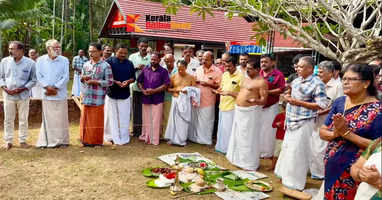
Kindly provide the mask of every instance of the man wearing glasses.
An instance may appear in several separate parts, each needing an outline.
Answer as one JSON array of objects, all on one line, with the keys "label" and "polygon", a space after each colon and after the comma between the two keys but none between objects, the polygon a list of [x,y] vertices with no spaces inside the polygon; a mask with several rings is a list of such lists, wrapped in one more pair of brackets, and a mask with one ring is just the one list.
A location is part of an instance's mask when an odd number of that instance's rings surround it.
[{"label": "man wearing glasses", "polygon": [[38,140],[36,145],[37,147],[46,148],[67,147],[69,144],[69,122],[68,115],[67,88],[67,84],[69,80],[69,60],[65,57],[61,55],[61,43],[54,39],[46,41],[46,49],[49,53],[42,56],[37,59],[36,68],[36,74],[38,82],[43,87],[42,102],[42,123]]},{"label": "man wearing glasses", "polygon": [[36,74],[38,82],[43,87],[42,102],[42,123],[38,140],[36,146],[43,148],[48,148],[67,147],[69,144],[69,126],[68,115],[67,92],[67,85],[69,78],[69,60],[65,57],[61,55],[61,45],[57,40],[51,39],[46,42],[46,47],[48,54],[42,56],[37,59],[36,68]]}]

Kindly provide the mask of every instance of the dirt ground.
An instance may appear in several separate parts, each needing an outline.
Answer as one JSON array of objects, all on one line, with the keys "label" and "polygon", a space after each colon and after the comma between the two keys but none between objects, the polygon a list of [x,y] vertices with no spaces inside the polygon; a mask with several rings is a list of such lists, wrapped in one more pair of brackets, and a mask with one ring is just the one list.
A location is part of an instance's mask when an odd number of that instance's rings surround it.
[{"label": "dirt ground", "polygon": [[[167,166],[156,158],[161,155],[178,152],[198,152],[222,166],[229,169],[237,169],[228,162],[223,155],[215,152],[213,146],[191,144],[185,147],[168,146],[164,141],[158,146],[146,145],[134,138],[129,145],[114,148],[109,145],[97,148],[82,148],[79,139],[78,111],[72,107],[70,112],[71,126],[70,130],[71,146],[65,149],[22,149],[18,147],[17,137],[15,137],[15,147],[7,152],[0,150],[0,200],[17,199],[112,199],[144,200],[154,199],[158,200],[165,199],[172,199],[168,189],[153,189],[146,187],[145,183],[149,180],[141,175],[141,170],[147,167],[158,166]],[[268,175],[267,181],[271,181],[275,188],[273,192],[269,193],[271,199],[287,199],[278,190],[280,182],[271,171],[264,170],[271,165],[270,160],[261,160],[261,167],[259,171]],[[32,110],[28,144],[36,144],[40,126],[38,113]],[[189,196],[179,199],[220,199],[213,194],[200,196]],[[319,188],[321,182],[308,179],[307,188]],[[3,137],[2,123],[0,137]],[[4,145],[2,138],[0,144]]]}]

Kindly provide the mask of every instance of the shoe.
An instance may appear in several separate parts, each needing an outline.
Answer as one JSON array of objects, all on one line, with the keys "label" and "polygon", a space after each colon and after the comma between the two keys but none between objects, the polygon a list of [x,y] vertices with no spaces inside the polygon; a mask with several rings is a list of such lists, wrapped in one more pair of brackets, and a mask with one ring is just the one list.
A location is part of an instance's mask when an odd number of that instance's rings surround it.
[{"label": "shoe", "polygon": [[30,145],[24,142],[23,142],[21,143],[20,144],[20,148],[29,148],[30,146]]},{"label": "shoe", "polygon": [[7,151],[11,149],[13,145],[12,143],[6,143],[4,147],[5,151]]}]

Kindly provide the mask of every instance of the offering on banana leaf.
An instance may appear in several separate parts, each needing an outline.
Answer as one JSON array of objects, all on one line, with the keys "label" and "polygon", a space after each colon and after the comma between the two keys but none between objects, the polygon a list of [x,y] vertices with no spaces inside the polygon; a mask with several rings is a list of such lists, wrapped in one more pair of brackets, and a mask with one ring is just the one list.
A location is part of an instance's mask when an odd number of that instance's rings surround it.
[{"label": "offering on banana leaf", "polygon": [[212,168],[216,166],[216,164],[212,162],[208,162],[203,160],[196,160],[188,158],[184,158],[178,157],[178,161],[184,166],[188,166],[194,168],[199,168],[203,169]]},{"label": "offering on banana leaf", "polygon": [[167,174],[165,175],[161,174],[160,173],[159,178],[150,180],[145,184],[148,186],[154,188],[163,188],[170,187],[175,181],[176,174],[172,172],[172,173]]},{"label": "offering on banana leaf", "polygon": [[147,168],[142,171],[142,175],[146,177],[159,177],[160,174],[168,174],[174,171],[171,170],[173,169],[167,168],[153,167],[155,168]]},{"label": "offering on banana leaf", "polygon": [[247,187],[256,191],[265,192],[273,191],[272,190],[272,186],[271,184],[264,181],[258,180],[249,180],[246,184]]}]

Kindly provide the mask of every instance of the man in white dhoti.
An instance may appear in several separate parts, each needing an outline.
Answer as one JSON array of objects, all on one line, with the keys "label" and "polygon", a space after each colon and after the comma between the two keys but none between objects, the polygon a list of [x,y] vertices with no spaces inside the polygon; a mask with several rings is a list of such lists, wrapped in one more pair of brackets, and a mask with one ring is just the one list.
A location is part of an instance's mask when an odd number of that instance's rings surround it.
[{"label": "man in white dhoti", "polygon": [[78,55],[73,58],[72,66],[74,70],[73,82],[72,89],[72,96],[80,96],[81,85],[81,81],[80,80],[82,68],[84,63],[88,61],[88,59],[85,55],[85,51],[81,49],[78,51]]},{"label": "man in white dhoti", "polygon": [[241,85],[244,77],[242,73],[236,68],[233,63],[232,58],[228,53],[224,53],[221,59],[225,69],[219,89],[216,92],[222,96],[220,96],[219,113],[219,118],[217,136],[217,143],[216,141],[215,151],[225,154],[227,150],[230,138],[234,116],[235,101],[236,97],[240,90]]},{"label": "man in white dhoti", "polygon": [[105,62],[109,63],[112,69],[114,82],[112,86],[108,88],[107,93],[105,100],[105,115],[104,136],[104,140],[112,143],[118,145],[124,145],[130,142],[130,138],[129,133],[130,117],[131,103],[130,93],[130,89],[129,85],[135,81],[135,75],[134,66],[132,62],[127,59],[128,45],[118,44],[116,48],[116,56],[108,58]]},{"label": "man in white dhoti", "polygon": [[[188,129],[191,122],[191,111],[192,107],[191,96],[190,98],[191,93],[187,92],[187,87],[196,85],[194,77],[186,72],[187,67],[187,63],[183,60],[179,60],[177,63],[178,73],[172,76],[170,80],[170,86],[167,92],[172,93],[173,97],[172,96],[171,106],[169,114],[169,118],[166,129],[165,135],[165,139],[169,140],[167,144],[173,144],[182,146],[186,145],[188,134]],[[193,88],[199,90],[198,88],[192,87]]]},{"label": "man in white dhoti", "polygon": [[266,158],[272,158],[273,156],[276,139],[276,129],[272,127],[273,120],[279,112],[279,98],[280,94],[284,92],[285,86],[285,78],[282,72],[281,72],[275,68],[275,60],[274,56],[269,54],[261,55],[260,64],[261,69],[260,74],[267,82],[268,84],[269,93],[266,104],[262,107],[262,114],[260,131],[261,151],[261,157]]},{"label": "man in white dhoti", "polygon": [[25,47],[24,44],[18,41],[14,41],[9,43],[9,52],[10,56],[3,58],[0,63],[0,86],[3,90],[4,122],[4,130],[5,150],[11,149],[13,145],[14,123],[16,114],[18,114],[19,126],[19,139],[20,147],[25,148],[30,147],[26,142],[28,131],[28,122],[30,94],[29,93],[30,89],[36,84],[35,66],[35,62],[32,60],[23,56]]},{"label": "man in white dhoti", "polygon": [[313,179],[324,179],[324,157],[326,149],[328,142],[320,138],[319,129],[323,125],[330,110],[330,105],[339,97],[344,96],[342,85],[333,79],[334,73],[334,67],[333,62],[329,61],[323,61],[317,66],[319,67],[318,71],[318,75],[324,84],[325,84],[327,96],[330,102],[329,107],[323,110],[318,110],[318,117],[315,121],[315,125],[313,131],[311,141],[311,148],[312,152],[310,165],[310,169],[311,175]]},{"label": "man in white dhoti", "polygon": [[222,74],[221,70],[212,64],[213,60],[212,52],[208,51],[204,53],[202,61],[203,61],[203,65],[198,68],[195,73],[197,86],[200,90],[201,94],[201,98],[200,107],[197,108],[193,108],[192,117],[192,124],[189,130],[189,139],[194,142],[201,144],[212,145],[212,135],[214,123],[215,115],[216,94],[212,92],[219,87],[221,79]]},{"label": "man in white dhoti", "polygon": [[309,167],[311,152],[310,142],[313,128],[314,128],[314,120],[317,116],[317,110],[327,108],[329,103],[326,95],[324,83],[317,77],[313,75],[314,63],[313,58],[306,56],[299,59],[297,66],[297,70],[299,77],[292,82],[291,89],[292,87],[291,94],[285,94],[283,99],[287,102],[286,115],[286,132],[283,143],[281,152],[276,166],[275,173],[277,176],[281,177],[283,186],[280,191],[288,195],[300,195],[308,198],[312,195],[297,191],[305,189],[306,178]]},{"label": "man in white dhoti", "polygon": [[247,73],[248,77],[244,78],[239,92],[237,96],[231,136],[230,138],[226,157],[232,164],[237,166],[246,170],[257,170],[260,165],[260,135],[258,127],[260,127],[262,114],[260,105],[264,105],[268,95],[268,86],[266,82],[259,74],[260,68],[255,68],[253,63],[247,64]]},{"label": "man in white dhoti", "polygon": [[36,64],[36,73],[37,79],[43,88],[42,105],[42,123],[38,140],[36,146],[39,147],[65,147],[69,145],[69,126],[68,115],[67,92],[67,83],[69,79],[69,60],[65,57],[61,56],[61,45],[57,40],[51,39],[46,42],[46,47],[48,54],[39,57]]}]

